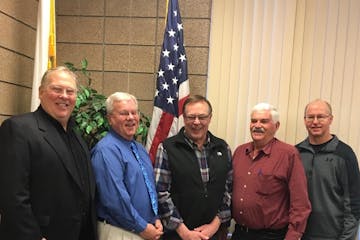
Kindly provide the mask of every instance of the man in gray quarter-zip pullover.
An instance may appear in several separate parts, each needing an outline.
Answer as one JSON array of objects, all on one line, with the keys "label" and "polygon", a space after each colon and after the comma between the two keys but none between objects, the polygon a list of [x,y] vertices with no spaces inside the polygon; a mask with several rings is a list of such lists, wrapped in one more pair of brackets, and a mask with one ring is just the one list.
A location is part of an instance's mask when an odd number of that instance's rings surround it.
[{"label": "man in gray quarter-zip pullover", "polygon": [[309,240],[353,240],[355,238],[359,224],[360,210],[360,177],[357,159],[351,147],[346,144],[330,133],[330,128],[333,118],[331,107],[329,103],[323,100],[318,99],[311,102],[306,106],[304,116],[304,123],[308,132],[308,137],[303,141],[296,145],[300,153],[308,181],[308,187],[309,197],[312,205],[312,209],[304,235],[302,239]]}]

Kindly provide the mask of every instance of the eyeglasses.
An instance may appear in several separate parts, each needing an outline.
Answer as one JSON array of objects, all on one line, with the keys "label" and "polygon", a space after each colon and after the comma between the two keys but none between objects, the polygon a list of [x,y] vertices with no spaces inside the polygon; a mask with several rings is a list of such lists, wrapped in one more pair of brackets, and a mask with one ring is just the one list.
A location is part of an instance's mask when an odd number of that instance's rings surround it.
[{"label": "eyeglasses", "polygon": [[119,114],[121,116],[122,116],[126,117],[131,115],[133,116],[137,116],[139,115],[139,111],[121,111],[116,113]]},{"label": "eyeglasses", "polygon": [[204,121],[208,119],[210,115],[211,114],[205,115],[185,115],[184,113],[184,118],[189,121],[195,121],[196,119],[196,118],[200,121]]},{"label": "eyeglasses", "polygon": [[77,92],[77,90],[72,88],[66,88],[56,85],[50,85],[49,88],[53,93],[60,95],[60,94],[64,94],[65,91],[66,95],[71,96],[75,96]]},{"label": "eyeglasses", "polygon": [[323,122],[332,115],[328,115],[320,114],[318,115],[307,115],[303,118],[308,122],[311,122],[315,120],[316,119],[318,120],[316,121]]}]

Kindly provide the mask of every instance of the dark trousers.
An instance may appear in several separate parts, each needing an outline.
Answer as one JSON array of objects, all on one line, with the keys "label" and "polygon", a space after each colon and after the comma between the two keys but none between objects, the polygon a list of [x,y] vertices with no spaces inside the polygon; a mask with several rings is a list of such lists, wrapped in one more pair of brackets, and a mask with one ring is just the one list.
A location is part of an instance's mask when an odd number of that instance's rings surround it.
[{"label": "dark trousers", "polygon": [[232,235],[231,240],[284,240],[288,229],[289,228],[285,227],[281,229],[250,229],[246,227],[238,226],[240,225],[236,224],[234,233]]},{"label": "dark trousers", "polygon": [[[226,240],[227,235],[228,231],[227,226],[226,227],[224,223],[223,225],[221,225],[219,229],[209,240]],[[176,231],[172,231],[168,232],[165,232],[161,239],[164,240],[182,240],[178,234],[177,235]]]}]

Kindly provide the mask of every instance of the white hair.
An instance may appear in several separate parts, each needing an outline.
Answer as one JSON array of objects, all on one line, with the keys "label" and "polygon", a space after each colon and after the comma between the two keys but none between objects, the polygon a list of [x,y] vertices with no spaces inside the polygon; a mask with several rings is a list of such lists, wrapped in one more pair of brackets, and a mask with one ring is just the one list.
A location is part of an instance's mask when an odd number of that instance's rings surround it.
[{"label": "white hair", "polygon": [[136,97],[128,93],[122,92],[116,92],[112,94],[106,99],[105,105],[106,103],[106,110],[108,114],[112,113],[112,112],[114,108],[114,102],[132,100],[136,104],[136,108],[138,108],[138,103]]},{"label": "white hair", "polygon": [[268,103],[266,103],[262,102],[264,103],[259,103],[257,104],[252,108],[251,115],[255,112],[262,111],[270,111],[271,116],[274,123],[279,122],[279,113],[276,108],[272,105]]}]

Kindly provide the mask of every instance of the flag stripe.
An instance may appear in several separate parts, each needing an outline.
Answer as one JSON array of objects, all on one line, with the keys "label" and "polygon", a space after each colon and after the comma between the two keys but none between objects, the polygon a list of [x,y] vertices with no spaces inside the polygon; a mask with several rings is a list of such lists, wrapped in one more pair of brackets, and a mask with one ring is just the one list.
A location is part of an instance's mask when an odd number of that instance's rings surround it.
[{"label": "flag stripe", "polygon": [[161,117],[156,119],[159,119],[158,127],[157,128],[154,137],[152,141],[152,144],[149,152],[151,159],[155,159],[157,148],[159,144],[160,143],[166,138],[168,137],[168,132],[169,134],[170,130],[174,124],[173,123],[174,117],[173,115],[166,112],[162,112]]},{"label": "flag stripe", "polygon": [[189,80],[187,80],[180,84],[179,91],[179,99],[180,97],[179,104],[179,115],[182,115],[183,113],[182,111],[185,100],[187,99],[190,93],[189,88]]}]

